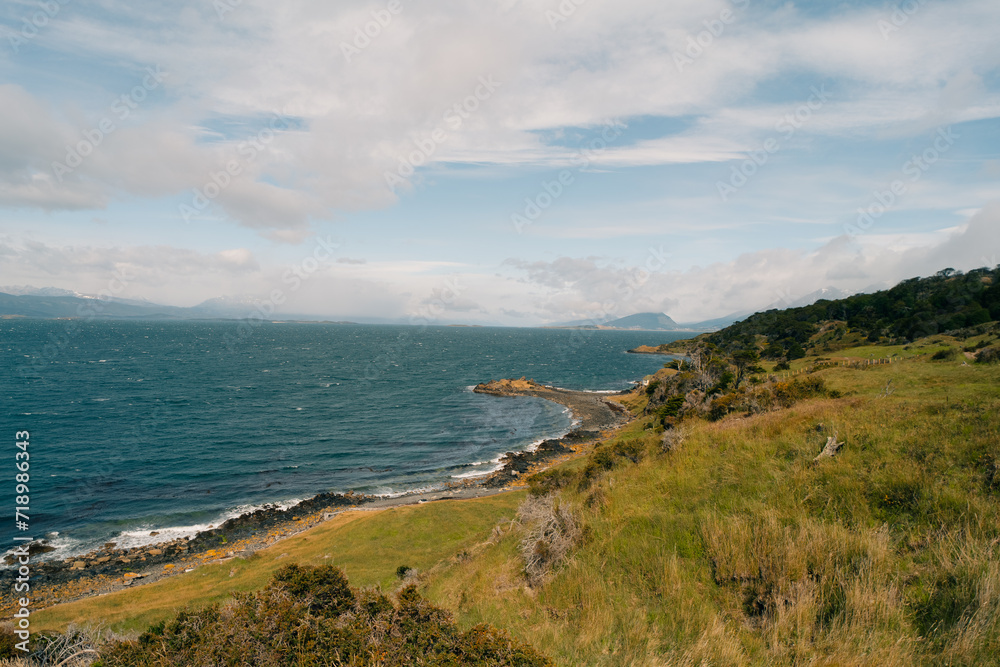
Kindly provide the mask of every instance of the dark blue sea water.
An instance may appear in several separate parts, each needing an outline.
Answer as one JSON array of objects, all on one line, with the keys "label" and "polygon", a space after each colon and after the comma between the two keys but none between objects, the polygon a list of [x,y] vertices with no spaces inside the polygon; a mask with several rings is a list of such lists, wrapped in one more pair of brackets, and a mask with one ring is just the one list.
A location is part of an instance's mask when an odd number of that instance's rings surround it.
[{"label": "dark blue sea water", "polygon": [[83,551],[113,539],[126,546],[150,541],[149,531],[161,530],[159,539],[192,532],[265,503],[288,504],[328,490],[388,494],[430,487],[493,470],[497,456],[567,432],[572,422],[563,407],[535,398],[505,399],[471,393],[471,385],[492,379],[526,376],[547,384],[582,390],[619,390],[661,366],[664,358],[624,353],[639,344],[657,344],[683,337],[672,333],[312,324],[264,324],[240,339],[233,322],[108,322],[0,320],[0,395],[4,404],[0,431],[9,462],[8,504],[13,515],[15,431],[31,432],[31,533],[37,537],[56,532],[57,557]]}]

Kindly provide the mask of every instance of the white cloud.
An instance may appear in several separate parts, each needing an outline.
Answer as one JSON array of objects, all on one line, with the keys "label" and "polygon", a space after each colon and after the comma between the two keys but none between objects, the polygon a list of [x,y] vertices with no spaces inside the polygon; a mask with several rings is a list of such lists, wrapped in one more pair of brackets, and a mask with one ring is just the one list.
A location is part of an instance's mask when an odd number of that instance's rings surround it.
[{"label": "white cloud", "polygon": [[0,239],[0,284],[33,284],[95,293],[105,288],[115,272],[128,277],[123,297],[144,298],[170,305],[190,306],[221,295],[255,294],[265,299],[275,288],[282,291],[286,301],[278,313],[319,315],[330,318],[424,318],[437,322],[500,323],[521,326],[575,320],[601,321],[638,312],[666,312],[677,321],[696,321],[763,308],[782,300],[791,301],[827,286],[849,291],[892,285],[903,279],[935,273],[946,266],[964,270],[1000,262],[1000,203],[987,205],[961,226],[929,234],[896,235],[874,233],[852,239],[840,236],[811,251],[774,248],[743,254],[732,260],[679,271],[665,267],[656,252],[634,267],[601,256],[563,257],[548,261],[509,260],[496,272],[462,263],[442,261],[342,261],[330,259],[293,288],[286,279],[288,267],[264,263],[245,247],[207,253],[168,247],[57,247],[35,242]]},{"label": "white cloud", "polygon": [[67,57],[120,63],[138,73],[150,63],[167,71],[162,100],[141,107],[129,126],[119,129],[64,181],[53,180],[50,166],[95,118],[72,122],[63,102],[10,86],[0,87],[0,204],[54,209],[99,208],[118,197],[169,197],[204,187],[237,153],[242,135],[207,144],[205,126],[221,117],[256,118],[278,113],[304,119],[301,129],[280,133],[215,200],[215,211],[280,240],[302,240],[313,220],[330,217],[334,211],[385,206],[396,201],[383,176],[442,124],[445,110],[473,94],[482,75],[503,84],[436,147],[428,162],[554,165],[565,163],[573,151],[544,143],[536,131],[599,124],[614,118],[699,116],[702,120],[686,133],[604,150],[596,161],[607,168],[733,159],[773,126],[785,105],[762,101],[756,91],[787,76],[839,82],[838,96],[809,127],[807,132],[875,136],[888,132],[915,132],[936,123],[998,116],[1000,99],[984,87],[981,77],[1000,63],[994,43],[1000,8],[993,0],[927,4],[899,30],[884,39],[877,22],[886,12],[865,8],[839,11],[831,18],[800,13],[789,7],[736,7],[733,21],[690,66],[679,72],[672,57],[730,4],[719,1],[585,3],[553,31],[544,12],[558,6],[549,0],[523,0],[500,14],[471,1],[431,5],[403,2],[403,11],[348,63],[341,49],[382,5],[358,2],[245,0],[220,20],[211,4],[170,5],[112,0],[93,12],[65,12],[35,39]]},{"label": "white cloud", "polygon": [[540,289],[530,300],[535,316],[549,322],[583,319],[603,320],[639,312],[665,312],[678,321],[699,321],[737,312],[753,311],[784,300],[791,301],[828,286],[854,292],[874,286],[888,287],[906,278],[930,275],[948,266],[962,270],[997,265],[1000,252],[1000,202],[985,207],[961,227],[932,234],[837,237],[813,252],[776,248],[743,254],[734,260],[681,271],[644,271],[642,267],[625,267],[596,258],[562,258],[547,262],[510,261],[524,276],[525,282]]}]

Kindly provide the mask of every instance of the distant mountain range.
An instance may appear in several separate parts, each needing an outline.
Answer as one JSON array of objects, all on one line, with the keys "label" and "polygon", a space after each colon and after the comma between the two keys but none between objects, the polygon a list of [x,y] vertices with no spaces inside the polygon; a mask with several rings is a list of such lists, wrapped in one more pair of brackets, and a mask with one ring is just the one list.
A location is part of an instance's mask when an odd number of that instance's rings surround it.
[{"label": "distant mountain range", "polygon": [[[101,300],[96,296],[59,288],[22,286],[0,286],[0,318],[24,317],[33,318],[70,318],[75,317],[109,319],[185,320],[194,319],[244,319],[255,315],[259,300],[251,296],[231,296],[214,298],[192,307],[165,306],[144,300],[114,298]],[[706,321],[679,323],[664,313],[639,313],[599,323],[587,319],[557,324],[553,328],[665,331],[686,331],[707,332],[718,331],[751,315],[756,311],[745,311]],[[821,299],[842,299],[850,294],[834,288],[824,288],[791,302],[783,300],[774,303],[760,311],[811,305]],[[278,318],[287,321],[325,321],[323,317],[314,315],[297,315],[282,313]],[[404,322],[396,320],[367,318],[365,322],[389,324]]]},{"label": "distant mountain range", "polygon": [[669,331],[678,329],[679,325],[671,318],[663,313],[639,313],[610,321],[605,324],[606,327],[620,329],[654,330]]},{"label": "distant mountain range", "polygon": [[[780,299],[761,309],[736,312],[719,318],[697,322],[678,323],[664,313],[639,313],[601,323],[583,320],[566,322],[553,326],[560,328],[664,331],[686,331],[709,332],[718,331],[747,318],[757,312],[765,312],[771,310],[809,306],[820,300],[833,300],[846,298],[854,294],[832,287],[826,287],[794,300]],[[873,286],[864,292],[873,292],[879,290],[879,286]]]},{"label": "distant mountain range", "polygon": [[617,330],[658,331],[688,331],[705,332],[719,330],[750,314],[734,314],[721,318],[702,322],[688,323],[678,323],[664,313],[639,313],[597,324],[592,321],[575,321],[562,323],[552,328]]},{"label": "distant mountain range", "polygon": [[[10,318],[19,317],[52,319],[63,318],[130,319],[153,320],[232,319],[248,318],[256,311],[258,301],[249,297],[226,297],[208,300],[194,307],[165,306],[144,300],[123,299],[115,297],[103,300],[94,295],[89,295],[57,288],[35,288],[23,286],[0,287],[0,318]],[[283,314],[281,318],[287,320],[321,320],[317,316],[299,316]]]}]

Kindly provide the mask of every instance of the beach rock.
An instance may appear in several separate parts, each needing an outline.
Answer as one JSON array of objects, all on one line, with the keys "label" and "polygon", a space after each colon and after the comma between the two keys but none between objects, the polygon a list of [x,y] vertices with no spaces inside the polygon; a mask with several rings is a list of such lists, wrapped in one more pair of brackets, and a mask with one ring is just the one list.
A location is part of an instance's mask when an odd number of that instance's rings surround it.
[{"label": "beach rock", "polygon": [[[38,555],[55,551],[55,548],[49,545],[43,540],[37,540],[27,544],[27,548],[29,559],[34,559],[34,557]],[[18,559],[14,555],[9,554],[4,557],[4,562],[8,565],[14,565]]]},{"label": "beach rock", "polygon": [[503,488],[514,478],[529,472],[532,468],[556,457],[573,451],[567,444],[586,441],[585,436],[578,432],[574,432],[561,439],[552,439],[544,441],[532,452],[508,452],[501,460],[503,467],[488,477],[482,484],[487,488]]}]

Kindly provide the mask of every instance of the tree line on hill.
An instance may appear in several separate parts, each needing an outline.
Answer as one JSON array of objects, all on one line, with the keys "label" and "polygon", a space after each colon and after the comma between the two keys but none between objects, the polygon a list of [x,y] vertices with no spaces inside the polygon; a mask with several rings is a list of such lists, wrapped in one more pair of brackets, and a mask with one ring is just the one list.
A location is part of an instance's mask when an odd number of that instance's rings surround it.
[{"label": "tree line on hill", "polygon": [[838,300],[820,300],[809,306],[757,313],[707,337],[710,342],[724,349],[732,351],[751,348],[758,335],[767,337],[769,345],[761,352],[765,357],[794,359],[802,357],[811,338],[820,331],[824,323],[836,323],[835,334],[855,332],[869,342],[908,342],[923,337],[975,326],[1000,319],[1000,266],[992,269],[982,268],[965,273],[951,269],[945,269],[930,277],[905,280],[890,289],[870,294],[861,294]]}]

